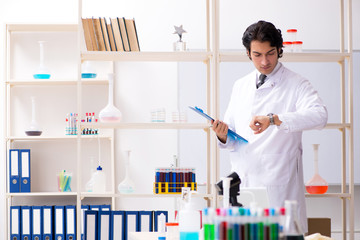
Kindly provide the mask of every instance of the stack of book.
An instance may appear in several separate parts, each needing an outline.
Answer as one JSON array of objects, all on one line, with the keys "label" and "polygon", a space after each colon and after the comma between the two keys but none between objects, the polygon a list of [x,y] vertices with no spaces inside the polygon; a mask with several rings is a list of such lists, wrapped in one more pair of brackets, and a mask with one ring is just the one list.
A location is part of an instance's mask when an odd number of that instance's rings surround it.
[{"label": "stack of book", "polygon": [[139,43],[134,19],[128,19],[116,17],[117,18],[109,18],[101,17],[97,18],[94,17],[90,18],[83,18],[82,22],[86,47],[88,51],[140,51]]}]

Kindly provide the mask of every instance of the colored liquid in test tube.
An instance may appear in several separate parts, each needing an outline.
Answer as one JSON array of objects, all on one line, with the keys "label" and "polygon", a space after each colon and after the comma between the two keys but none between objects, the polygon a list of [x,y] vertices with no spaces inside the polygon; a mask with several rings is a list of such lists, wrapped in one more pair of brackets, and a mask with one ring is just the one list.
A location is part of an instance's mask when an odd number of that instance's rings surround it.
[{"label": "colored liquid in test tube", "polygon": [[205,208],[204,211],[204,240],[215,240],[215,225],[213,220],[214,216],[214,209],[212,208]]},{"label": "colored liquid in test tube", "polygon": [[234,225],[232,220],[234,219],[232,212],[232,209],[230,208],[228,209],[227,210],[227,215],[225,217],[227,224],[227,234],[226,239],[228,240],[232,240],[233,238],[233,229]]}]

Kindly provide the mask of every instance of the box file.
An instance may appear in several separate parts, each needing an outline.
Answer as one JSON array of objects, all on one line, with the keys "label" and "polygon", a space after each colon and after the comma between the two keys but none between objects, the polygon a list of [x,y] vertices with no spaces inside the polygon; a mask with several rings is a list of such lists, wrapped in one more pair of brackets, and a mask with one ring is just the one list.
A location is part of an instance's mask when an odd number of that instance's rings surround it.
[{"label": "box file", "polygon": [[65,218],[65,213],[64,215],[65,210],[64,206],[55,206],[54,209],[54,223],[55,239],[58,240],[64,240],[65,238],[65,222],[64,224]]},{"label": "box file", "polygon": [[9,152],[9,178],[10,176],[9,182],[10,180],[9,185],[10,191],[11,193],[20,192],[20,161],[19,150],[17,149],[10,149]]},{"label": "box file", "polygon": [[53,228],[54,224],[54,220],[53,219],[54,213],[53,206],[42,206],[42,213],[43,211],[42,219],[43,225],[42,240],[52,240],[54,236]]},{"label": "box file", "polygon": [[111,212],[109,211],[99,211],[98,220],[98,228],[99,234],[98,232],[99,238],[98,240],[107,240],[111,239],[110,236],[111,216]]},{"label": "box file", "polygon": [[32,240],[40,240],[42,239],[43,225],[43,216],[42,207],[38,206],[32,206]]},{"label": "box file", "polygon": [[128,238],[128,233],[133,232],[138,232],[140,231],[139,220],[139,212],[137,211],[125,211],[125,228],[124,226],[125,232],[125,240],[129,239]]},{"label": "box file", "polygon": [[32,236],[31,229],[32,231],[32,208],[29,206],[21,206],[21,223],[23,223],[19,226],[21,226],[21,239],[24,240],[30,240]]},{"label": "box file", "polygon": [[76,239],[76,206],[74,205],[68,205],[70,206],[65,206],[65,239],[68,240],[72,240]]},{"label": "box file", "polygon": [[98,211],[91,210],[87,210],[86,212],[85,210],[85,231],[84,229],[85,239],[88,240],[98,240]]},{"label": "box file", "polygon": [[138,230],[141,232],[152,232],[153,230],[153,211],[139,211],[139,219],[138,224],[140,229]]},{"label": "box file", "polygon": [[88,210],[89,210],[89,205],[82,205],[81,208],[81,219],[80,223],[81,235],[81,240],[84,240],[85,239],[84,235],[85,221],[85,211]]},{"label": "box file", "polygon": [[20,235],[21,231],[20,227],[21,225],[21,211],[20,206],[10,206],[10,239],[12,240],[16,240],[20,239],[21,233]]},{"label": "box file", "polygon": [[21,161],[20,168],[20,191],[23,192],[31,192],[31,179],[30,172],[31,174],[30,161],[30,149],[20,149],[20,163]]},{"label": "box file", "polygon": [[111,225],[110,234],[112,238],[110,239],[115,240],[125,240],[125,211],[111,211]]}]

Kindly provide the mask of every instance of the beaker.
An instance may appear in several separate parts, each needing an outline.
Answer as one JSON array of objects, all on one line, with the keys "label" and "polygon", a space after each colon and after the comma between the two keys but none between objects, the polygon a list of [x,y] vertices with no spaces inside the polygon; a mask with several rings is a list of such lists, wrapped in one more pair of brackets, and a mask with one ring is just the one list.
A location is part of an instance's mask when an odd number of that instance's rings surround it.
[{"label": "beaker", "polygon": [[37,70],[33,76],[36,79],[49,79],[51,75],[50,76],[50,72],[46,66],[45,67],[44,60],[44,45],[45,41],[39,41],[40,53],[40,61],[39,66]]},{"label": "beaker", "polygon": [[313,144],[314,154],[314,170],[315,172],[312,178],[305,184],[306,190],[308,193],[313,194],[323,194],[327,192],[328,188],[328,183],[319,175],[318,162],[318,152],[319,144]]},{"label": "beaker", "polygon": [[126,194],[134,192],[135,189],[134,184],[130,178],[129,168],[130,164],[130,155],[131,151],[129,149],[127,152],[126,150],[127,155],[125,161],[125,179],[118,185],[118,189],[120,193],[124,193]]},{"label": "beaker", "polygon": [[36,120],[36,99],[33,95],[31,98],[32,106],[32,120],[30,125],[26,130],[25,132],[27,136],[40,136],[42,133],[41,129],[39,125]]}]

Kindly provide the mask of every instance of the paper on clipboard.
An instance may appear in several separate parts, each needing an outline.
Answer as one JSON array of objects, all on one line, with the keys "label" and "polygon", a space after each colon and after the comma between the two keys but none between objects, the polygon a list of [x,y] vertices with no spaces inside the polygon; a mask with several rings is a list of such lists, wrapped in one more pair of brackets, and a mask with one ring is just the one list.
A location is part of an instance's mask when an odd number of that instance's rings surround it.
[{"label": "paper on clipboard", "polygon": [[[193,110],[202,116],[211,121],[215,121],[214,119],[207,114],[205,113],[204,112],[201,108],[194,106],[196,107],[193,107],[189,106],[189,108]],[[247,140],[239,135],[235,132],[230,129],[228,131],[228,135],[233,138],[240,141],[247,143],[248,143],[248,140]]]}]

